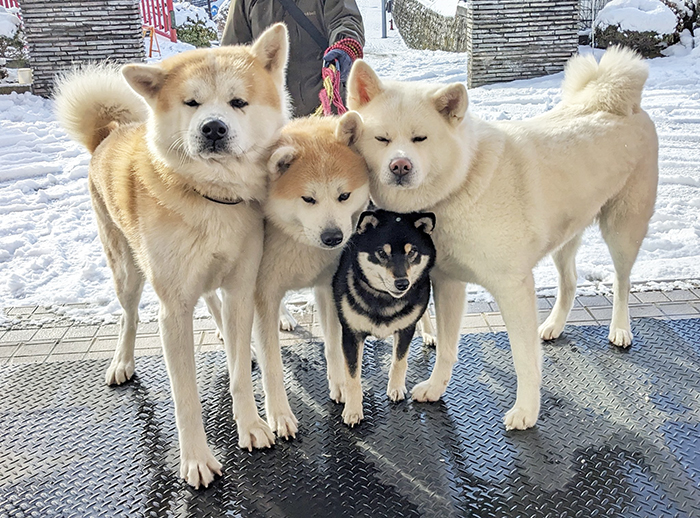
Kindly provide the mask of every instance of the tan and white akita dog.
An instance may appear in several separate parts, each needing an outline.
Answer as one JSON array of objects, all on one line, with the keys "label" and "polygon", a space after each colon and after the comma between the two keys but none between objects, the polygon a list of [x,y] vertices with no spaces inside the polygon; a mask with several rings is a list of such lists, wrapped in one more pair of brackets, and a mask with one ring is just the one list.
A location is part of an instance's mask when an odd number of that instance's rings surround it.
[{"label": "tan and white akita dog", "polygon": [[[207,486],[222,468],[207,445],[196,384],[193,333],[193,311],[198,299],[203,295],[223,333],[240,448],[267,448],[274,443],[274,434],[258,414],[253,396],[250,349],[255,283],[263,246],[263,216],[261,206],[267,191],[266,158],[289,114],[285,78],[289,39],[284,24],[272,26],[251,47],[233,46],[187,52],[167,59],[157,65],[129,64],[119,70],[113,67],[89,67],[66,74],[57,85],[56,110],[69,135],[84,144],[93,155],[89,169],[89,185],[100,237],[113,273],[116,292],[123,309],[120,334],[113,361],[105,374],[108,385],[125,383],[134,373],[134,343],[138,317],[138,306],[145,278],[152,284],[160,300],[159,324],[165,359],[170,378],[180,443],[181,474],[192,487]],[[216,290],[220,288],[224,299],[221,308]]]},{"label": "tan and white akita dog", "polygon": [[288,290],[313,287],[325,341],[327,369],[331,398],[341,401],[341,388],[344,383],[344,365],[341,346],[341,329],[333,300],[331,284],[343,247],[353,233],[360,214],[367,206],[369,199],[369,182],[366,163],[359,154],[348,147],[360,121],[357,113],[350,113],[340,121],[337,117],[312,117],[293,121],[284,127],[280,141],[269,161],[271,180],[268,199],[264,208],[266,217],[264,249],[256,286],[254,335],[258,361],[263,375],[266,413],[269,425],[282,437],[296,436],[297,421],[290,408],[283,382],[284,377],[279,344],[278,312],[287,313],[281,301]]},{"label": "tan and white akita dog", "polygon": [[[438,85],[382,82],[365,62],[356,61],[348,81],[348,105],[364,118],[356,144],[370,167],[370,192],[378,206],[395,211],[433,211],[438,222],[432,236],[437,249],[437,262],[432,274],[437,323],[437,354],[431,377],[413,388],[412,395],[416,401],[436,401],[445,393],[456,358],[466,282],[478,283],[490,291],[497,302],[507,327],[517,378],[517,394],[514,406],[503,417],[506,429],[526,429],[536,424],[540,406],[541,364],[540,337],[547,340],[559,337],[573,303],[576,287],[575,254],[585,227],[597,220],[615,265],[614,304],[609,339],[614,344],[626,348],[632,341],[628,311],[629,276],[654,209],[658,174],[658,142],[653,122],[640,106],[642,89],[648,74],[646,64],[630,50],[609,49],[598,64],[592,56],[572,58],[566,68],[561,103],[547,113],[528,120],[490,123],[469,115],[467,93],[463,84]],[[548,253],[552,253],[560,278],[557,301],[550,315],[538,329],[532,268]]]}]

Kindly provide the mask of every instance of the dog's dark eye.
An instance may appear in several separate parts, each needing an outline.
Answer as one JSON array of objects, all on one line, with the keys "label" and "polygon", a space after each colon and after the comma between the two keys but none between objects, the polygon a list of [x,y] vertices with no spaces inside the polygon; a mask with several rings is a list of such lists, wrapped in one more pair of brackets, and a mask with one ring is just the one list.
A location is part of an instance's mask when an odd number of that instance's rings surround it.
[{"label": "dog's dark eye", "polygon": [[387,144],[391,142],[391,140],[385,137],[376,136],[375,139],[380,142]]},{"label": "dog's dark eye", "polygon": [[196,107],[200,106],[200,103],[193,99],[189,100],[184,102],[185,105],[192,107]]},{"label": "dog's dark eye", "polygon": [[316,203],[316,201],[313,197],[303,196],[302,195],[302,200],[307,203],[312,205]]},{"label": "dog's dark eye", "polygon": [[339,198],[338,196],[338,201],[341,202],[345,201],[349,198],[351,193],[347,192],[340,194]]},{"label": "dog's dark eye", "polygon": [[417,142],[422,142],[426,140],[427,140],[427,136],[417,136],[412,138],[412,142],[416,143]]},{"label": "dog's dark eye", "polygon": [[235,109],[242,109],[246,107],[249,103],[242,99],[238,98],[234,98],[229,102],[230,106],[234,108]]},{"label": "dog's dark eye", "polygon": [[388,259],[388,256],[386,252],[382,249],[378,249],[376,252],[376,255],[379,259],[386,260]]}]

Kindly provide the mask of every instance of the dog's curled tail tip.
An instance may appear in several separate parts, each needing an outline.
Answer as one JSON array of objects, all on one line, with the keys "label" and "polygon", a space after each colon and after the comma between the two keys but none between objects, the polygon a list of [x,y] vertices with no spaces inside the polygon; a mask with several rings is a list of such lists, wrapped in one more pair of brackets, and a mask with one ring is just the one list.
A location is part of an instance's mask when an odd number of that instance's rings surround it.
[{"label": "dog's curled tail tip", "polygon": [[119,65],[111,64],[91,64],[72,68],[57,75],[54,90],[55,112],[59,121],[71,138],[81,143],[92,153],[114,128],[121,124],[145,121],[148,114],[148,107],[143,99],[132,90],[122,76]]},{"label": "dog's curled tail tip", "polygon": [[568,105],[578,105],[586,111],[605,111],[619,115],[630,115],[639,111],[641,102],[641,93],[648,76],[648,66],[639,54],[631,49],[615,46],[608,49],[598,63],[592,55],[572,57],[566,65],[564,81],[562,87],[562,101]]}]

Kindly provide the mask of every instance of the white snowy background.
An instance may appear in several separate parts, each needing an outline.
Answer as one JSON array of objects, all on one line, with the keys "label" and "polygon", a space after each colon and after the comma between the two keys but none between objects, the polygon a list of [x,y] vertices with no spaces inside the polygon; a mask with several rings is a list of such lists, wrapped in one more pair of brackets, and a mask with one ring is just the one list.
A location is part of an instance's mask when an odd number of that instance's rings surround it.
[{"label": "white snowy background", "polygon": [[[119,309],[97,233],[87,188],[89,153],[69,139],[52,114],[52,101],[28,94],[0,95],[0,307],[28,305],[57,305],[67,303],[90,303],[87,308],[66,310],[71,316],[83,320],[115,320]],[[683,279],[700,279],[700,49],[692,37],[674,56],[650,60],[650,77],[643,96],[643,105],[657,125],[660,142],[660,183],[656,212],[632,275],[634,282],[646,281],[648,286],[669,286]],[[466,81],[467,54],[409,50],[396,31],[389,31],[388,39],[380,39],[381,10],[379,0],[359,0],[367,32],[366,59],[382,77],[411,81]],[[524,119],[551,109],[559,100],[562,73],[553,76],[470,89],[470,111],[488,120]],[[596,228],[588,230],[577,258],[579,281],[584,291],[606,290],[599,282],[611,282],[613,269],[609,256]],[[551,292],[556,283],[556,271],[548,258],[535,269],[539,292]],[[147,287],[140,307],[143,320],[154,318],[158,309],[155,294]],[[190,47],[159,39],[164,56]],[[470,286],[470,299],[489,297],[477,287]],[[309,292],[301,292],[295,298],[307,299]],[[667,284],[656,284],[651,281],[668,280]]]}]

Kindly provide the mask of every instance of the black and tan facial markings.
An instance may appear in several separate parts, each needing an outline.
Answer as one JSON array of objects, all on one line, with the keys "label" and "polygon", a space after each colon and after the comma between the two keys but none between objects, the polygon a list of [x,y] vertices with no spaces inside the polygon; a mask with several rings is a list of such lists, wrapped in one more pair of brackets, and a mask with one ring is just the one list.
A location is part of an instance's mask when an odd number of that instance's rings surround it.
[{"label": "black and tan facial markings", "polygon": [[400,214],[380,210],[364,212],[360,217],[357,232],[364,237],[359,240],[357,258],[358,264],[370,287],[378,291],[387,293],[396,298],[403,297],[414,283],[423,276],[424,272],[430,269],[434,260],[434,248],[430,236],[435,224],[435,216],[431,213],[418,213]]}]

